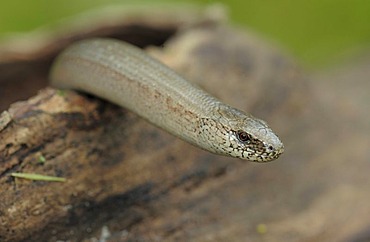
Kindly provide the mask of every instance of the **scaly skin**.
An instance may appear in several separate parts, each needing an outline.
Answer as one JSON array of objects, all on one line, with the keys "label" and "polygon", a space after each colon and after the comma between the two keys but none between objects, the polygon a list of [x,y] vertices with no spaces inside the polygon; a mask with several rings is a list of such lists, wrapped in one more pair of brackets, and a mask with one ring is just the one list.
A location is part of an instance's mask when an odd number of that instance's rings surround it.
[{"label": "scaly skin", "polygon": [[181,77],[172,70],[146,54],[142,50],[127,43],[110,39],[93,39],[79,42],[66,49],[56,60],[51,71],[51,84],[56,87],[83,91],[103,98],[130,110],[157,126],[186,141],[211,152],[257,162],[267,162],[277,158],[285,151],[282,143],[264,121],[258,119],[247,113],[242,112],[223,103]]}]

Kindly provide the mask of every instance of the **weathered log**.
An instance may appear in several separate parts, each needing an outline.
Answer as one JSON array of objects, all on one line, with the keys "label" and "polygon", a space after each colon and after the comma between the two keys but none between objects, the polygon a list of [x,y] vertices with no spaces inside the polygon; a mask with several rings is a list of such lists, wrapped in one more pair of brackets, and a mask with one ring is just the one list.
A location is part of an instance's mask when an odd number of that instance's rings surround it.
[{"label": "weathered log", "polygon": [[[0,118],[0,241],[54,241],[59,240],[86,241],[90,238],[106,237],[106,241],[289,241],[322,239],[333,240],[349,237],[367,222],[361,214],[370,210],[360,202],[355,209],[349,206],[357,197],[368,201],[370,194],[364,191],[370,180],[339,182],[344,163],[337,148],[345,148],[345,141],[340,145],[331,139],[344,124],[333,124],[335,111],[330,114],[321,93],[328,89],[313,88],[307,84],[305,77],[291,60],[250,34],[242,33],[209,17],[187,10],[187,14],[180,15],[174,11],[161,12],[161,22],[155,11],[145,12],[145,20],[142,14],[123,16],[117,24],[105,23],[78,33],[73,31],[61,33],[42,45],[17,52],[3,52],[0,65],[1,104],[13,102],[14,98],[25,97],[31,92],[41,89],[38,94],[24,101],[13,104]],[[149,124],[126,110],[94,97],[71,91],[61,92],[47,87],[47,74],[52,60],[60,50],[75,40],[94,36],[107,36],[129,41],[142,47],[152,45],[148,51],[180,73],[214,95],[238,108],[247,110],[268,121],[281,136],[287,147],[286,154],[276,161],[268,164],[256,164],[214,155],[198,149]],[[65,183],[25,180],[11,177],[12,172],[36,173],[67,178]],[[357,224],[338,232],[337,228],[345,225],[351,213],[356,214]],[[362,162],[365,150],[360,146],[356,157],[364,170],[368,165]],[[356,144],[353,129],[345,131],[336,137],[348,137]],[[19,83],[26,83],[27,89],[19,88]],[[163,48],[152,47],[164,44]]]}]

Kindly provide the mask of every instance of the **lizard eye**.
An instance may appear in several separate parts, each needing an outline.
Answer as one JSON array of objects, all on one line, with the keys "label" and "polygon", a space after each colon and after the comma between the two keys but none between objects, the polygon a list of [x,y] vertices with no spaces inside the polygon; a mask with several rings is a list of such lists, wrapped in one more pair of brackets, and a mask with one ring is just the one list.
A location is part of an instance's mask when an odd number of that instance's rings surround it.
[{"label": "lizard eye", "polygon": [[241,131],[237,131],[237,137],[239,140],[240,141],[244,143],[249,143],[251,139],[250,137],[251,136],[246,133],[247,132]]}]

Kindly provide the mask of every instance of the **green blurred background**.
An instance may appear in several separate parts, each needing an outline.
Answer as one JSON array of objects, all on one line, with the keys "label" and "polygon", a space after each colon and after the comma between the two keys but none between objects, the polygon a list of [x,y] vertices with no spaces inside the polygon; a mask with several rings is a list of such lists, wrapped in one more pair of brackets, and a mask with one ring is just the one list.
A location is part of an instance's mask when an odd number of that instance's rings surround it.
[{"label": "green blurred background", "polygon": [[[325,67],[354,55],[369,47],[370,39],[370,1],[364,0],[308,0],[304,1],[294,0],[222,0],[218,2],[228,6],[232,21],[238,25],[246,27],[277,43],[291,53],[308,68],[316,68]],[[4,36],[10,33],[28,31],[47,24],[54,23],[64,17],[71,16],[85,10],[94,9],[111,4],[126,3],[152,4],[157,2],[164,3],[177,3],[186,1],[163,1],[153,0],[149,1],[107,0],[2,0],[0,11],[0,35]],[[214,3],[215,1],[198,0],[190,2],[202,4]]]}]

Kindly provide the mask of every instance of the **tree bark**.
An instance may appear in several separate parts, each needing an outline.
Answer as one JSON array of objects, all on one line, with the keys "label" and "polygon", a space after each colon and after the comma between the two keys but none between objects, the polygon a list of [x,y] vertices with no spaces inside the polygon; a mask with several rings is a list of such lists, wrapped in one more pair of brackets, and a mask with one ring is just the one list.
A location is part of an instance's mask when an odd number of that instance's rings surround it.
[{"label": "tree bark", "polygon": [[[0,117],[0,241],[88,241],[93,238],[104,238],[108,241],[245,241],[246,237],[250,241],[289,238],[285,241],[323,237],[323,232],[315,227],[305,230],[305,223],[311,214],[303,214],[309,203],[315,207],[314,213],[322,207],[326,208],[325,202],[320,203],[321,189],[327,190],[334,180],[322,180],[321,184],[309,185],[313,176],[307,175],[307,167],[317,171],[322,171],[315,159],[324,150],[316,141],[313,132],[318,111],[312,101],[316,99],[305,77],[291,59],[265,44],[259,38],[232,28],[199,11],[188,10],[183,19],[176,11],[161,12],[161,22],[155,11],[138,14],[122,16],[116,24],[104,23],[81,32],[74,29],[58,33],[38,47],[16,52],[7,46],[0,64],[1,103],[8,103],[41,89],[37,94],[24,101],[14,103]],[[146,50],[187,78],[226,102],[266,120],[281,136],[287,147],[286,155],[274,162],[267,164],[254,164],[211,154],[194,147],[149,124],[131,112],[94,97],[71,91],[60,91],[47,87],[47,76],[52,60],[58,52],[73,41],[94,36],[111,37],[131,42],[141,47],[152,46]],[[9,176],[14,172],[34,173],[67,178],[66,182],[31,181]],[[316,135],[323,139],[331,134],[323,126]],[[337,227],[345,222],[340,215],[334,223]],[[319,221],[325,224],[331,222],[328,216]],[[299,222],[290,224],[287,217]],[[299,135],[305,142],[305,146],[298,140]],[[330,236],[334,228],[329,226]],[[267,223],[268,233],[263,229]],[[155,47],[164,44],[163,48]]]}]

